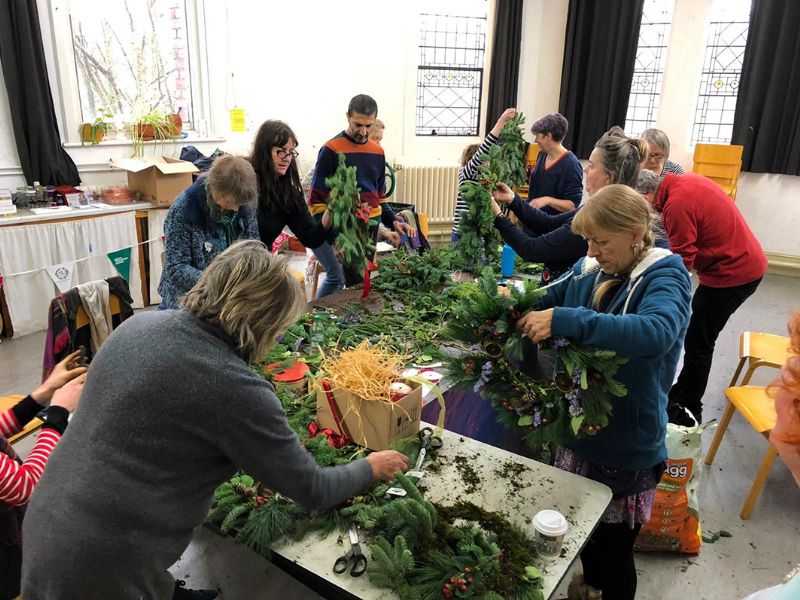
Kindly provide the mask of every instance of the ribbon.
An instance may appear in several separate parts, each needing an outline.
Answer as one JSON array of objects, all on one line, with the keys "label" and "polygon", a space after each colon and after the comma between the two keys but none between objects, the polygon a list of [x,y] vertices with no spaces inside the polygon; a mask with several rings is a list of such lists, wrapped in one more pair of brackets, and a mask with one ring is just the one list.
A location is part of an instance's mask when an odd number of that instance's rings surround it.
[{"label": "ribbon", "polygon": [[321,429],[316,422],[311,422],[308,427],[311,437],[315,437],[319,434],[325,435],[328,439],[328,441],[333,448],[342,448],[348,444],[348,439],[329,428]]},{"label": "ribbon", "polygon": [[360,298],[362,299],[366,298],[369,294],[371,289],[371,283],[370,272],[378,269],[377,265],[370,260],[366,258],[367,266],[364,271],[363,278],[364,285],[364,289]]},{"label": "ribbon", "polygon": [[322,387],[327,399],[334,420],[340,433],[338,435],[347,442],[351,437],[349,433],[346,429],[333,393],[330,384],[326,379],[321,382]]}]

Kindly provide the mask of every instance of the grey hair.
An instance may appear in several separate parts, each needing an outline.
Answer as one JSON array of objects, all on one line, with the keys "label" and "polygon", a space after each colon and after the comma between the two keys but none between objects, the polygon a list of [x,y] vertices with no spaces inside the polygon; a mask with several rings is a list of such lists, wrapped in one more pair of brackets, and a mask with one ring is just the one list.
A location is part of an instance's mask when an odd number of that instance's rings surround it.
[{"label": "grey hair", "polygon": [[214,161],[208,173],[206,182],[212,192],[231,197],[238,206],[251,202],[257,197],[257,179],[255,171],[251,163],[244,158],[231,155],[226,155],[218,158]]},{"label": "grey hair", "polygon": [[663,149],[666,158],[668,158],[670,153],[670,142],[668,137],[664,131],[654,128],[650,128],[642,131],[641,138],[648,142],[648,143]]},{"label": "grey hair", "polygon": [[662,178],[654,172],[646,169],[641,169],[635,187],[636,191],[643,195],[645,195],[657,191],[662,181]]},{"label": "grey hair", "polygon": [[264,359],[278,337],[306,311],[307,305],[304,290],[289,270],[285,258],[271,253],[260,240],[243,240],[232,245],[214,259],[202,273],[197,283],[181,300],[181,306],[200,319],[220,328],[234,341],[237,350],[247,361],[254,362]]},{"label": "grey hair", "polygon": [[628,138],[619,127],[615,126],[600,138],[595,145],[595,148],[602,150],[602,166],[608,177],[610,184],[621,184],[629,186],[635,186],[641,165],[647,155],[647,144],[643,140]]}]

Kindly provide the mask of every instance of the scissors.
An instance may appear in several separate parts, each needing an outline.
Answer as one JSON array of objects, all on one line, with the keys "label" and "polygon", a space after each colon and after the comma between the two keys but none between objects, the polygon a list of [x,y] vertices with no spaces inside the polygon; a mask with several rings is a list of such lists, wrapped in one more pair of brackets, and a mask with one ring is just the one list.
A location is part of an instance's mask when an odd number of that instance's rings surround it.
[{"label": "scissors", "polygon": [[414,471],[420,471],[428,450],[441,448],[443,444],[441,437],[434,435],[434,430],[430,427],[425,427],[418,432],[418,434],[421,444],[421,446],[417,461],[415,465]]},{"label": "scissors", "polygon": [[356,526],[351,524],[348,532],[351,545],[351,549],[335,561],[333,568],[333,572],[337,574],[341,574],[350,569],[350,575],[353,577],[359,577],[367,570],[367,558],[362,554]]}]

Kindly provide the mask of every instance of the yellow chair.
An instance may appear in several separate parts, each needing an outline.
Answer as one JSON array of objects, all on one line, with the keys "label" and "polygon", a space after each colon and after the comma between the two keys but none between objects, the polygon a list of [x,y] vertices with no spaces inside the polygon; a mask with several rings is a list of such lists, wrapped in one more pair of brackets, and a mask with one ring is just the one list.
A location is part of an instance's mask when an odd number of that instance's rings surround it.
[{"label": "yellow chair", "polygon": [[741,169],[743,146],[735,145],[699,144],[695,146],[692,171],[715,181],[731,199],[735,201],[739,174]]},{"label": "yellow chair", "polygon": [[[726,389],[725,393],[729,403],[725,410],[719,426],[705,460],[705,464],[711,464],[734,411],[738,410],[756,432],[760,433],[768,439],[770,430],[775,426],[776,414],[773,398],[767,395],[765,387],[744,385],[737,387],[730,387]],[[740,513],[740,518],[745,520],[750,518],[754,505],[758,498],[771,468],[778,453],[772,443],[768,447],[750,490]]]},{"label": "yellow chair", "polygon": [[745,331],[740,336],[740,342],[739,353],[740,361],[732,378],[729,386],[737,385],[736,381],[745,364],[749,361],[749,365],[744,377],[739,385],[747,385],[756,369],[765,366],[780,369],[793,354],[789,349],[791,342],[789,337],[772,334]]},{"label": "yellow chair", "polygon": [[[8,438],[8,441],[13,444],[25,438],[33,433],[43,425],[43,421],[37,418],[33,418],[28,424],[26,424],[22,430]],[[0,397],[0,412],[4,412],[17,404],[17,403],[25,397],[21,395],[13,395],[9,396],[4,396]]]}]

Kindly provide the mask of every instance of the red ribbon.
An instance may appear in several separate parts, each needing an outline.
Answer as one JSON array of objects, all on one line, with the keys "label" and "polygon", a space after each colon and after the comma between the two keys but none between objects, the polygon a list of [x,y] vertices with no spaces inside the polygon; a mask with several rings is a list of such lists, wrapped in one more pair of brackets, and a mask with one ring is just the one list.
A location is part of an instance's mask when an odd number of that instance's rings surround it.
[{"label": "red ribbon", "polygon": [[331,446],[338,449],[347,445],[348,440],[343,436],[328,428],[320,429],[316,422],[311,422],[308,427],[311,437],[315,437],[320,433],[326,436]]},{"label": "red ribbon", "polygon": [[378,269],[377,264],[373,263],[371,260],[367,259],[367,267],[364,271],[363,279],[364,285],[364,289],[360,298],[362,299],[366,298],[369,294],[371,289],[371,283],[370,272]]}]

